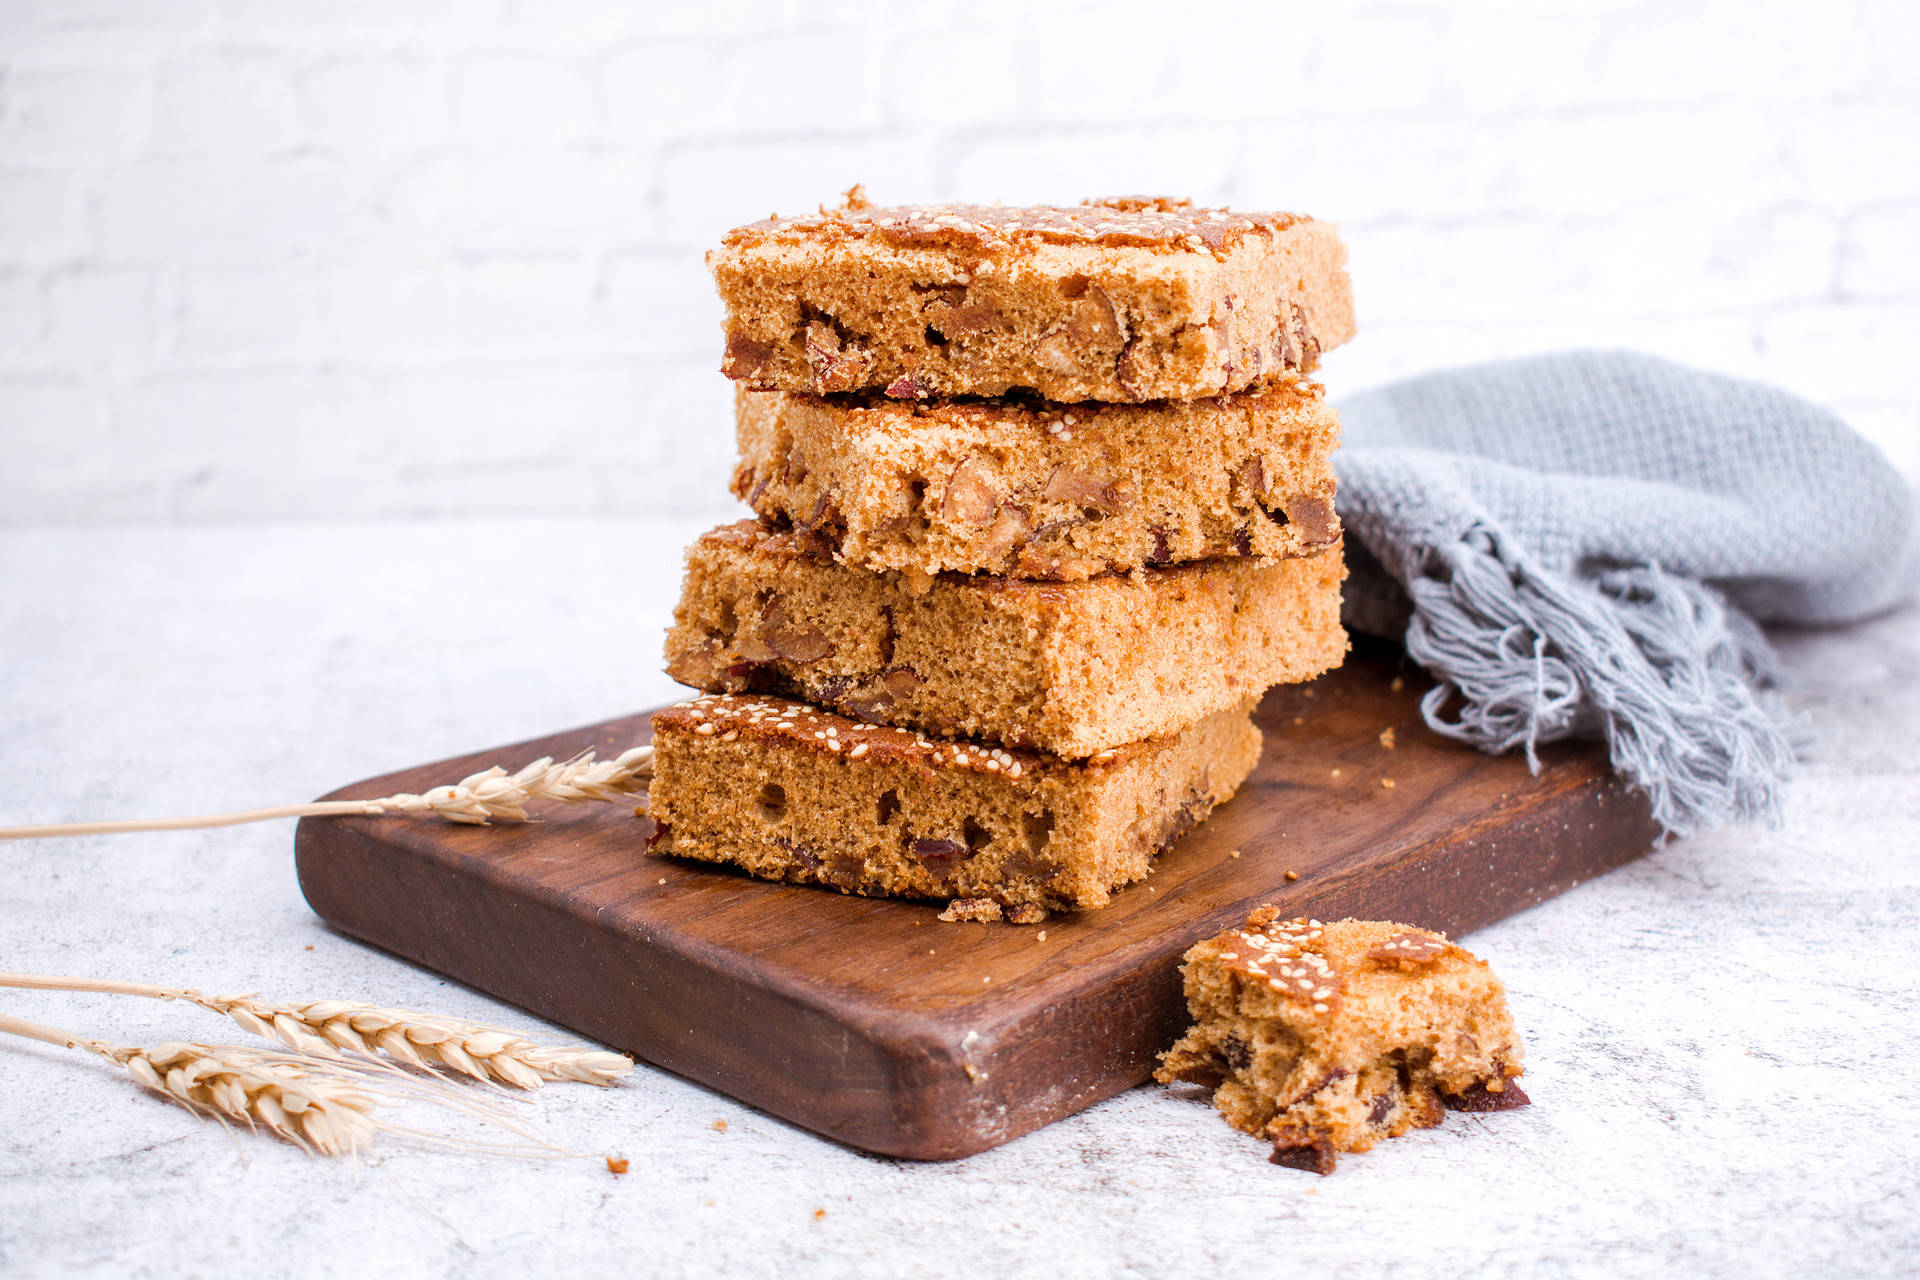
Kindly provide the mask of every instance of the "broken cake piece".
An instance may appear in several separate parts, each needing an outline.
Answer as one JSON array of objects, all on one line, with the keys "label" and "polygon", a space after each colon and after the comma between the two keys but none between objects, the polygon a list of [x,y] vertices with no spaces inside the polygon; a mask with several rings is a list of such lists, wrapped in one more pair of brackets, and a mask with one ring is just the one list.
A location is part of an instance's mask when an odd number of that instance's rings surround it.
[{"label": "broken cake piece", "polygon": [[1077,760],[1139,738],[1172,733],[1280,683],[1302,682],[1338,665],[1348,646],[1340,620],[1341,549],[1290,559],[1236,558],[1058,584],[981,576],[939,575],[918,590],[902,573],[875,573],[835,563],[814,538],[745,521],[710,531],[690,547],[683,593],[666,643],[667,671],[677,680],[711,692],[765,692],[797,697],[861,720],[1026,748]]},{"label": "broken cake piece", "polygon": [[764,519],[815,533],[846,563],[870,569],[1003,574],[1035,579],[1078,580],[1100,573],[1214,558],[1310,554],[1339,540],[1332,457],[1339,444],[1339,419],[1317,382],[1301,383],[1197,401],[1144,405],[1060,404],[1024,399],[924,401],[746,391],[737,393],[738,465],[732,489]]},{"label": "broken cake piece", "polygon": [[650,852],[734,865],[761,878],[819,884],[864,895],[964,900],[958,909],[972,914],[996,903],[1016,922],[1035,921],[1049,911],[1104,907],[1115,889],[1146,877],[1156,856],[1233,794],[1257,760],[1261,744],[1251,699],[1175,733],[1111,748],[1079,762],[861,723],[783,699],[725,695],[702,698],[659,711],[653,718],[655,755],[648,807],[656,826]]},{"label": "broken cake piece", "polygon": [[905,399],[961,395],[998,396],[1023,388],[1048,400],[1130,402],[1195,399],[1293,378],[1314,370],[1320,353],[1352,337],[1354,321],[1344,247],[1330,224],[1292,213],[1242,213],[1165,199],[1125,198],[1059,208],[965,205],[873,207],[855,187],[845,206],[811,215],[772,218],[731,230],[707,259],[726,309],[724,373],[749,387],[826,394],[870,390]]},{"label": "broken cake piece", "polygon": [[1445,1110],[1493,1111],[1525,1106],[1529,1100],[1514,1081],[1522,1072],[1522,1048],[1506,1004],[1504,987],[1485,963],[1437,933],[1386,922],[1280,919],[1277,908],[1261,907],[1241,926],[1199,943],[1186,953],[1183,974],[1193,1026],[1163,1057],[1155,1079],[1213,1086],[1215,1106],[1232,1126],[1273,1142],[1273,1163],[1324,1174],[1332,1172],[1339,1152],[1368,1150],[1377,1140],[1440,1124]]}]

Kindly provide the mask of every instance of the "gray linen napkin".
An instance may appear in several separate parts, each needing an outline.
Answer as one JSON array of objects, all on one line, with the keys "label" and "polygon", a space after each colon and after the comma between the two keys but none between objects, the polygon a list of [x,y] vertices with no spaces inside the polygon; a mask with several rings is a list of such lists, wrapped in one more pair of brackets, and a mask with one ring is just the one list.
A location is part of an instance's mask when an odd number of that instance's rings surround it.
[{"label": "gray linen napkin", "polygon": [[1404,641],[1411,656],[1440,679],[1422,705],[1430,727],[1494,753],[1522,745],[1537,770],[1536,744],[1574,735],[1605,737],[1614,768],[1650,794],[1655,818],[1673,835],[1737,820],[1776,820],[1794,756],[1783,711],[1765,691],[1775,671],[1758,623],[1842,624],[1892,607],[1916,585],[1920,556],[1913,492],[1882,454],[1833,415],[1785,392],[1627,352],[1576,352],[1491,363],[1404,380],[1344,401],[1338,504],[1349,539],[1348,625]]}]

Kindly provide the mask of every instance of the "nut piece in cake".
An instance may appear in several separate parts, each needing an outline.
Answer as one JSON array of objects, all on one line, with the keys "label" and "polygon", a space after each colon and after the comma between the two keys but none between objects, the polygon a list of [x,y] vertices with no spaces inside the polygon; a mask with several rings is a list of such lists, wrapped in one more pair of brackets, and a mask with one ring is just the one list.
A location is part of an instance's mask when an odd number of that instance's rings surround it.
[{"label": "nut piece in cake", "polygon": [[1485,963],[1436,933],[1385,922],[1279,919],[1276,908],[1261,907],[1240,927],[1199,943],[1186,953],[1183,974],[1194,1027],[1163,1056],[1156,1080],[1197,1082],[1215,1088],[1214,1105],[1235,1128],[1272,1140],[1274,1163],[1324,1174],[1333,1171],[1338,1151],[1367,1151],[1378,1139],[1440,1124],[1445,1110],[1504,1111],[1529,1102],[1514,1079],[1522,1073],[1522,1048],[1506,1005],[1504,988]]},{"label": "nut piece in cake", "polygon": [[898,400],[742,391],[737,396],[738,465],[732,489],[763,518],[817,535],[845,562],[868,569],[1002,574],[1035,579],[1079,580],[1104,572],[1223,557],[1307,555],[1339,540],[1332,457],[1339,444],[1339,418],[1317,383],[1305,382],[1198,401],[1144,405],[1056,404],[1030,400]]},{"label": "nut piece in cake", "polygon": [[1039,918],[1025,907],[1056,910],[1103,907],[1117,888],[1147,876],[1155,856],[1232,795],[1259,757],[1260,733],[1251,721],[1252,700],[1207,717],[1178,733],[1105,750],[1081,762],[865,724],[782,699],[718,695],[680,704],[654,715],[654,771],[649,794],[653,852],[734,865],[756,876],[825,885],[858,894],[965,900],[957,912],[978,919],[996,902],[1016,921]]},{"label": "nut piece in cake", "polygon": [[802,531],[777,532],[746,520],[705,533],[690,549],[683,593],[665,647],[672,677],[711,692],[770,692],[800,698],[859,720],[1023,747],[1077,760],[1140,738],[1172,733],[1277,684],[1307,680],[1339,664],[1346,650],[1338,590],[1344,573],[1339,546],[1313,557],[1212,561],[1064,584],[943,574],[919,591],[902,575],[841,566]]},{"label": "nut piece in cake", "polygon": [[1315,369],[1321,351],[1350,339],[1354,325],[1344,249],[1332,225],[1290,213],[1241,213],[1161,199],[1117,199],[1073,207],[943,206],[871,207],[855,190],[845,207],[801,217],[778,217],[737,228],[707,257],[727,312],[724,373],[750,387],[831,394],[869,389],[902,399],[956,395],[998,396],[1023,387],[1051,401],[1193,399],[1291,379]]}]

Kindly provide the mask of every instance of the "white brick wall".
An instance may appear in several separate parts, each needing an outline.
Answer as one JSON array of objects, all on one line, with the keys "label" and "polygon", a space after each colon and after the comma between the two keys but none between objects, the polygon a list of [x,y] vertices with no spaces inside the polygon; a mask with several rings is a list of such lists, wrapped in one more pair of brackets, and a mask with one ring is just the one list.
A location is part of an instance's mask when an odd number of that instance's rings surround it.
[{"label": "white brick wall", "polygon": [[1325,368],[1336,391],[1447,363],[1578,344],[1634,345],[1794,388],[1847,415],[1920,478],[1920,9],[1906,0],[1477,0],[1214,4],[921,2],[476,0],[0,0],[0,522],[727,508],[729,388],[716,371],[718,314],[699,255],[731,224],[820,202],[859,179],[879,198],[1053,200],[1143,190],[1305,210],[1341,221],[1350,243],[1364,331]]}]

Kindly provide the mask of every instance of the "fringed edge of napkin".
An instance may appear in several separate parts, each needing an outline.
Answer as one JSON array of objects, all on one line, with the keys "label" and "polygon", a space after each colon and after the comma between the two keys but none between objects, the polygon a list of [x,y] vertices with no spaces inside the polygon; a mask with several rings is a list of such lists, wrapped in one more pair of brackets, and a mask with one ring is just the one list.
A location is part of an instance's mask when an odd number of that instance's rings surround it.
[{"label": "fringed edge of napkin", "polygon": [[1405,641],[1409,655],[1441,680],[1422,700],[1423,716],[1435,731],[1494,753],[1523,745],[1531,768],[1538,773],[1537,744],[1596,730],[1604,734],[1614,769],[1649,794],[1654,820],[1674,836],[1735,821],[1779,823],[1784,789],[1795,763],[1787,716],[1766,690],[1777,672],[1774,656],[1758,628],[1708,587],[1650,564],[1605,571],[1587,583],[1536,570],[1491,527],[1476,523],[1456,542],[1432,548],[1406,586],[1414,608]]}]

